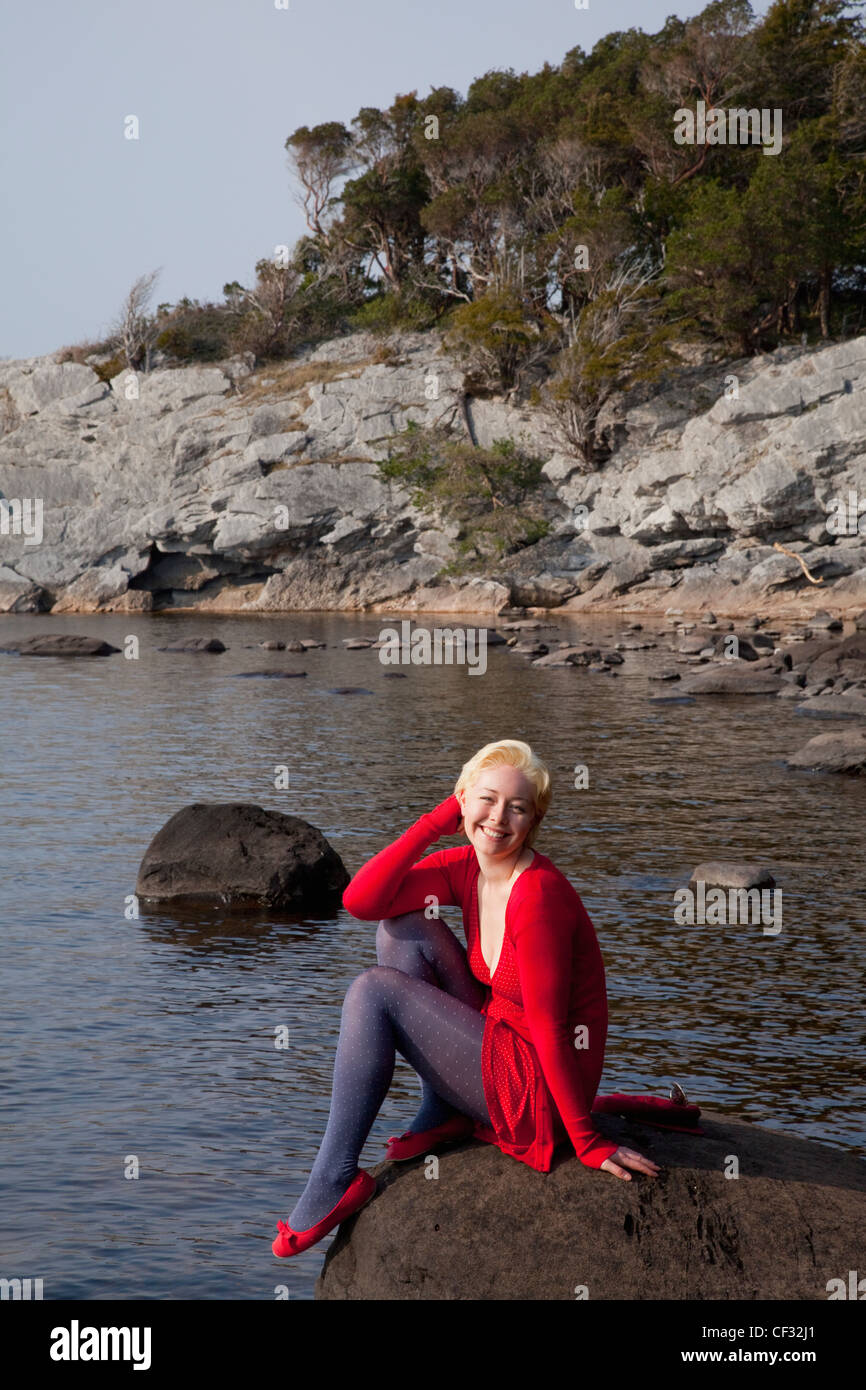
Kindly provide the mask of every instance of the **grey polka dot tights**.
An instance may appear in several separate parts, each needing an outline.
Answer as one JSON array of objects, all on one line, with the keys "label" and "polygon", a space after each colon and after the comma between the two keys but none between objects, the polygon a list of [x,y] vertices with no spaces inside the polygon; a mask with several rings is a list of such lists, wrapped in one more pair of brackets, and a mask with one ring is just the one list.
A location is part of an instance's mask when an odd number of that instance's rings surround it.
[{"label": "grey polka dot tights", "polygon": [[465,948],[445,923],[419,911],[379,922],[376,939],[378,965],[355,977],[345,994],[334,1068],[330,1113],[324,1136],[304,1191],[287,1220],[294,1230],[306,1230],[332,1211],[357,1174],[359,1155],[391,1084],[398,1051],[421,1078],[422,1105],[408,1128],[417,1131],[435,1127],[457,1111],[490,1125],[481,1074],[481,1048],[485,1022],[480,1010],[487,992],[469,969]]}]

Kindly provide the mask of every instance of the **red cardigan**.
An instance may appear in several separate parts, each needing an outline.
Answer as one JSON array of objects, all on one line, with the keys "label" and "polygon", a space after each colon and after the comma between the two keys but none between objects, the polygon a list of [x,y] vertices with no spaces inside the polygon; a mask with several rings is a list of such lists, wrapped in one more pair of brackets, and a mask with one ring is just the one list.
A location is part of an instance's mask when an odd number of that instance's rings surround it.
[{"label": "red cardigan", "polygon": [[597,1169],[619,1146],[596,1133],[590,1117],[602,1071],[607,1028],[607,1008],[604,966],[594,928],[577,892],[550,859],[536,851],[533,862],[516,878],[506,906],[504,939],[492,979],[481,954],[477,889],[480,867],[472,844],[439,851],[418,861],[424,848],[446,834],[457,802],[453,797],[420,819],[392,844],[365,863],[343,893],[343,905],[358,920],[379,920],[426,908],[432,896],[438,905],[461,906],[471,972],[489,991],[481,1011],[486,1017],[482,1048],[482,1080],[493,1129],[475,1122],[475,1135],[541,1172],[550,1171],[555,1144],[554,1119],[557,1110],[581,1163]]}]

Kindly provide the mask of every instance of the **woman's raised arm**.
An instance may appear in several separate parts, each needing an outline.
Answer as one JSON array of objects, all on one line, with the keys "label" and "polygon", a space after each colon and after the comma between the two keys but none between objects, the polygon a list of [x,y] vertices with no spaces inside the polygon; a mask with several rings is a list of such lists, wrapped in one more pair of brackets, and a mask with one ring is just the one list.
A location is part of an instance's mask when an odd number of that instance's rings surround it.
[{"label": "woman's raised arm", "polygon": [[397,916],[425,905],[425,900],[432,896],[441,904],[458,904],[460,900],[443,861],[445,852],[427,857],[422,864],[416,864],[424,849],[443,836],[456,834],[462,819],[462,811],[456,797],[452,794],[432,811],[424,814],[400,837],[369,860],[352,879],[343,894],[342,901],[346,910],[359,919],[371,921]]}]

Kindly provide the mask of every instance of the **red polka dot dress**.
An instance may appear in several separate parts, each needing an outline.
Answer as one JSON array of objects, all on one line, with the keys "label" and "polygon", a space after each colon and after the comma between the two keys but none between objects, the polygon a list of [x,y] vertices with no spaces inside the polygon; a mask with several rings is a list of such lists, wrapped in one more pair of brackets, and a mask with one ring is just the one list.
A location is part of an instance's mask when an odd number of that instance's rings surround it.
[{"label": "red polka dot dress", "polygon": [[424,848],[443,834],[442,807],[420,818],[405,834],[370,860],[353,879],[342,897],[346,910],[362,920],[379,920],[435,905],[459,905],[462,909],[468,961],[473,974],[489,991],[482,1008],[486,1021],[482,1045],[482,1079],[492,1127],[476,1123],[474,1135],[539,1171],[550,1171],[555,1145],[567,1136],[583,1164],[596,1169],[617,1150],[617,1144],[602,1138],[592,1126],[591,1113],[602,1071],[607,1030],[607,1008],[604,966],[594,928],[577,892],[549,858],[535,851],[533,861],[515,880],[506,908],[502,948],[492,976],[481,954],[478,899],[479,863],[471,844],[434,853],[416,863]]}]

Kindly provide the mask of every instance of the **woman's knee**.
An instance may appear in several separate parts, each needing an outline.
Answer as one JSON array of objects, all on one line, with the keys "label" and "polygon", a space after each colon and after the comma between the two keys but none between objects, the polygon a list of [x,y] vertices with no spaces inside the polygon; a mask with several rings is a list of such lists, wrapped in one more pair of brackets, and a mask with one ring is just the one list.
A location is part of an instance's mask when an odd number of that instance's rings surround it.
[{"label": "woman's knee", "polygon": [[377,943],[382,939],[413,939],[419,935],[423,936],[430,922],[425,917],[423,910],[418,909],[398,916],[379,920],[377,928]]},{"label": "woman's knee", "polygon": [[398,983],[401,972],[390,967],[377,965],[366,969],[351,981],[344,998],[344,1006],[368,999],[380,999]]}]

